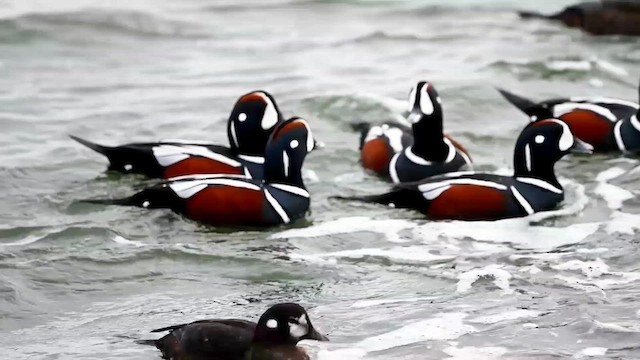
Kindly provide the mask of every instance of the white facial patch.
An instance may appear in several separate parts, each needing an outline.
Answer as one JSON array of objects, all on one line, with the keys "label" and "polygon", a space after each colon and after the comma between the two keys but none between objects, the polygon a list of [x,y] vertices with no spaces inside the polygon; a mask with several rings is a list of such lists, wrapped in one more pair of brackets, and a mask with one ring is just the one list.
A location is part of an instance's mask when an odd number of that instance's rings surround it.
[{"label": "white facial patch", "polygon": [[534,140],[535,140],[535,143],[540,144],[541,144],[545,141],[545,137],[542,135],[537,135]]},{"label": "white facial patch", "polygon": [[286,151],[283,151],[283,160],[284,172],[284,176],[287,177],[289,176],[289,170],[290,162],[289,157]]},{"label": "white facial patch", "polygon": [[313,150],[315,143],[312,133],[308,124],[305,120],[301,119],[299,119],[295,121],[300,121],[306,127],[307,133],[307,139],[306,143],[307,147],[307,152],[311,152]]},{"label": "white facial patch", "polygon": [[525,147],[525,161],[528,171],[532,171],[532,167],[531,152],[530,147],[528,143]]},{"label": "white facial patch", "polygon": [[278,113],[273,103],[270,98],[263,93],[258,93],[258,95],[262,97],[266,104],[266,109],[265,107],[264,114],[261,123],[262,129],[267,130],[271,128],[277,124],[279,119]]},{"label": "white facial patch", "polygon": [[417,87],[413,87],[410,92],[409,97],[409,104],[408,111],[411,112],[415,106],[416,105]]},{"label": "white facial patch", "polygon": [[289,329],[290,335],[294,338],[298,339],[308,334],[309,330],[308,325],[306,319],[304,315],[297,319],[297,323],[293,322],[289,322]]},{"label": "white facial patch", "polygon": [[247,119],[247,115],[244,113],[240,113],[238,116],[238,120],[241,122],[243,122]]},{"label": "white facial patch", "polygon": [[278,324],[277,320],[273,319],[269,319],[266,323],[266,326],[271,329],[275,329],[278,328]]},{"label": "white facial patch", "polygon": [[565,151],[572,147],[574,144],[574,137],[568,125],[560,120],[553,119],[550,121],[553,121],[557,123],[562,126],[563,130],[560,139],[558,143],[558,146],[561,151]]},{"label": "white facial patch", "polygon": [[429,85],[427,82],[421,89],[420,110],[426,115],[432,115],[435,109],[434,105],[429,95],[428,90]]},{"label": "white facial patch", "polygon": [[296,140],[292,140],[290,143],[290,147],[293,149],[297,148],[299,146],[299,142]]}]

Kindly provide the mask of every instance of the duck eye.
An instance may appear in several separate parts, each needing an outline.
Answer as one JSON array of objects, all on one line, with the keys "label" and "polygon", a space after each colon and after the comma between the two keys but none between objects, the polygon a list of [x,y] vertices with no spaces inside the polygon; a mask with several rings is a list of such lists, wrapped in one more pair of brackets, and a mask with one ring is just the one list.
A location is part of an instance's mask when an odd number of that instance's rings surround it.
[{"label": "duck eye", "polygon": [[535,138],[535,142],[538,144],[542,144],[545,140],[545,137],[542,135],[537,135]]}]

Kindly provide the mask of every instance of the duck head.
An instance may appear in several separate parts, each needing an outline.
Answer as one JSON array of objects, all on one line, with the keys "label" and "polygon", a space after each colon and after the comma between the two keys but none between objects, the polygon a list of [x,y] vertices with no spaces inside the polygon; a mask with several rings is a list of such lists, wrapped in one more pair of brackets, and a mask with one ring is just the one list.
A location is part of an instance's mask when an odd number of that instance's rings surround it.
[{"label": "duck head", "polygon": [[253,342],[257,343],[273,345],[296,345],[299,341],[307,339],[321,341],[328,341],[329,339],[324,335],[315,330],[305,309],[300,305],[293,303],[281,303],[271,307],[263,314],[258,322],[255,332]]},{"label": "duck head", "polygon": [[279,124],[273,132],[269,140],[265,151],[264,176],[265,183],[277,183],[288,184],[304,188],[301,171],[305,156],[315,148],[315,141],[307,121],[298,117],[294,117]]},{"label": "duck head", "polygon": [[440,162],[445,160],[449,152],[448,146],[445,143],[443,137],[443,114],[440,97],[434,86],[430,82],[420,81],[416,85],[411,91],[409,97],[409,111],[408,120],[412,125],[414,137],[414,143],[412,147],[412,152],[417,155],[429,161]]},{"label": "duck head", "polygon": [[558,119],[548,119],[537,122],[531,124],[524,129],[517,140],[514,155],[514,162],[515,176],[519,176],[539,178],[559,187],[559,184],[555,176],[554,170],[554,166],[557,161],[570,152],[582,153],[589,153],[593,151],[593,147],[575,137],[567,124]]},{"label": "duck head", "polygon": [[268,93],[264,91],[254,91],[240,97],[233,108],[228,121],[227,129],[229,141],[232,149],[242,154],[252,156],[263,156],[267,142],[276,125],[281,122],[282,117],[274,98]]}]

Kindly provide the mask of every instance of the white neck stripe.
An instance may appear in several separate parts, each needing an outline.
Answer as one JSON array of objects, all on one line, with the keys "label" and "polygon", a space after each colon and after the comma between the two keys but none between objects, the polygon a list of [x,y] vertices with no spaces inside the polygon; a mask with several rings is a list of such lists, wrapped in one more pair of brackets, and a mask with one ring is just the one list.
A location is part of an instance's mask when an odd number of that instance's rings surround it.
[{"label": "white neck stripe", "polygon": [[512,193],[516,199],[525,211],[530,215],[534,213],[535,212],[531,205],[530,204],[521,194],[514,186],[510,186],[510,189]]},{"label": "white neck stripe", "polygon": [[270,193],[267,189],[264,189],[264,193],[266,198],[271,205],[273,209],[277,212],[284,224],[290,223],[290,219],[288,215],[281,205]]}]

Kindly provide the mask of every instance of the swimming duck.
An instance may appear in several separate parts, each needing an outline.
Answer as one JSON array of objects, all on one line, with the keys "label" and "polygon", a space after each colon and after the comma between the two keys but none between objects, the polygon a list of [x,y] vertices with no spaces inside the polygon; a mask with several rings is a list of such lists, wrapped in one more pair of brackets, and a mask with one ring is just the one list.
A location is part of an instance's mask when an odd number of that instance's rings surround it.
[{"label": "swimming duck", "polygon": [[409,97],[409,115],[407,121],[409,125],[398,122],[386,122],[382,124],[373,126],[366,123],[355,124],[353,127],[361,131],[360,147],[361,151],[361,162],[364,167],[383,177],[390,179],[395,183],[415,181],[447,172],[455,171],[472,166],[470,157],[464,148],[449,136],[443,134],[443,113],[441,105],[441,100],[434,86],[428,82],[420,81],[411,91]]},{"label": "swimming duck", "polygon": [[354,200],[384,204],[399,208],[409,208],[418,210],[432,220],[495,220],[527,216],[537,212],[551,210],[557,207],[564,199],[564,192],[554,173],[554,164],[570,151],[579,152],[588,152],[592,150],[591,146],[574,137],[568,125],[559,119],[547,119],[530,125],[523,130],[518,139],[515,147],[513,176],[503,176],[492,174],[468,172],[452,173],[434,177],[421,181],[396,185],[391,192],[380,195],[344,198],[348,200]]},{"label": "swimming duck", "polygon": [[538,103],[504,90],[498,89],[501,94],[512,104],[529,116],[532,122],[540,121],[552,117],[560,119],[567,123],[576,137],[592,145],[595,152],[608,152],[612,151],[633,152],[640,151],[640,124],[638,117],[639,105],[634,102],[618,99],[599,97],[577,97],[550,99]]},{"label": "swimming duck", "polygon": [[308,124],[304,119],[294,117],[278,125],[271,135],[266,147],[264,167],[264,180],[260,180],[227,175],[207,176],[190,176],[171,179],[144,190],[128,198],[112,200],[85,200],[90,203],[134,206],[146,208],[168,208],[198,222],[214,225],[236,225],[269,226],[284,224],[305,216],[310,204],[310,196],[303,182],[301,170],[305,157],[314,147],[314,139]]},{"label": "swimming duck", "polygon": [[153,330],[154,333],[169,331],[168,334],[157,340],[143,340],[141,344],[156,346],[162,353],[163,358],[171,360],[309,360],[308,356],[304,350],[296,346],[299,341],[308,339],[328,342],[328,338],[320,333],[314,328],[306,311],[302,306],[292,303],[281,303],[271,307],[262,315],[257,323],[243,320],[231,319],[201,320],[186,324],[175,325]]},{"label": "swimming duck", "polygon": [[266,91],[254,91],[239,97],[229,117],[227,131],[230,147],[195,141],[173,140],[151,143],[133,143],[114,147],[99,145],[75,136],[69,136],[74,140],[107,157],[110,163],[108,170],[124,173],[142,174],[150,177],[167,178],[199,174],[223,174],[238,175],[259,179],[263,177],[264,152],[267,141],[274,128],[283,120],[274,98]]}]

